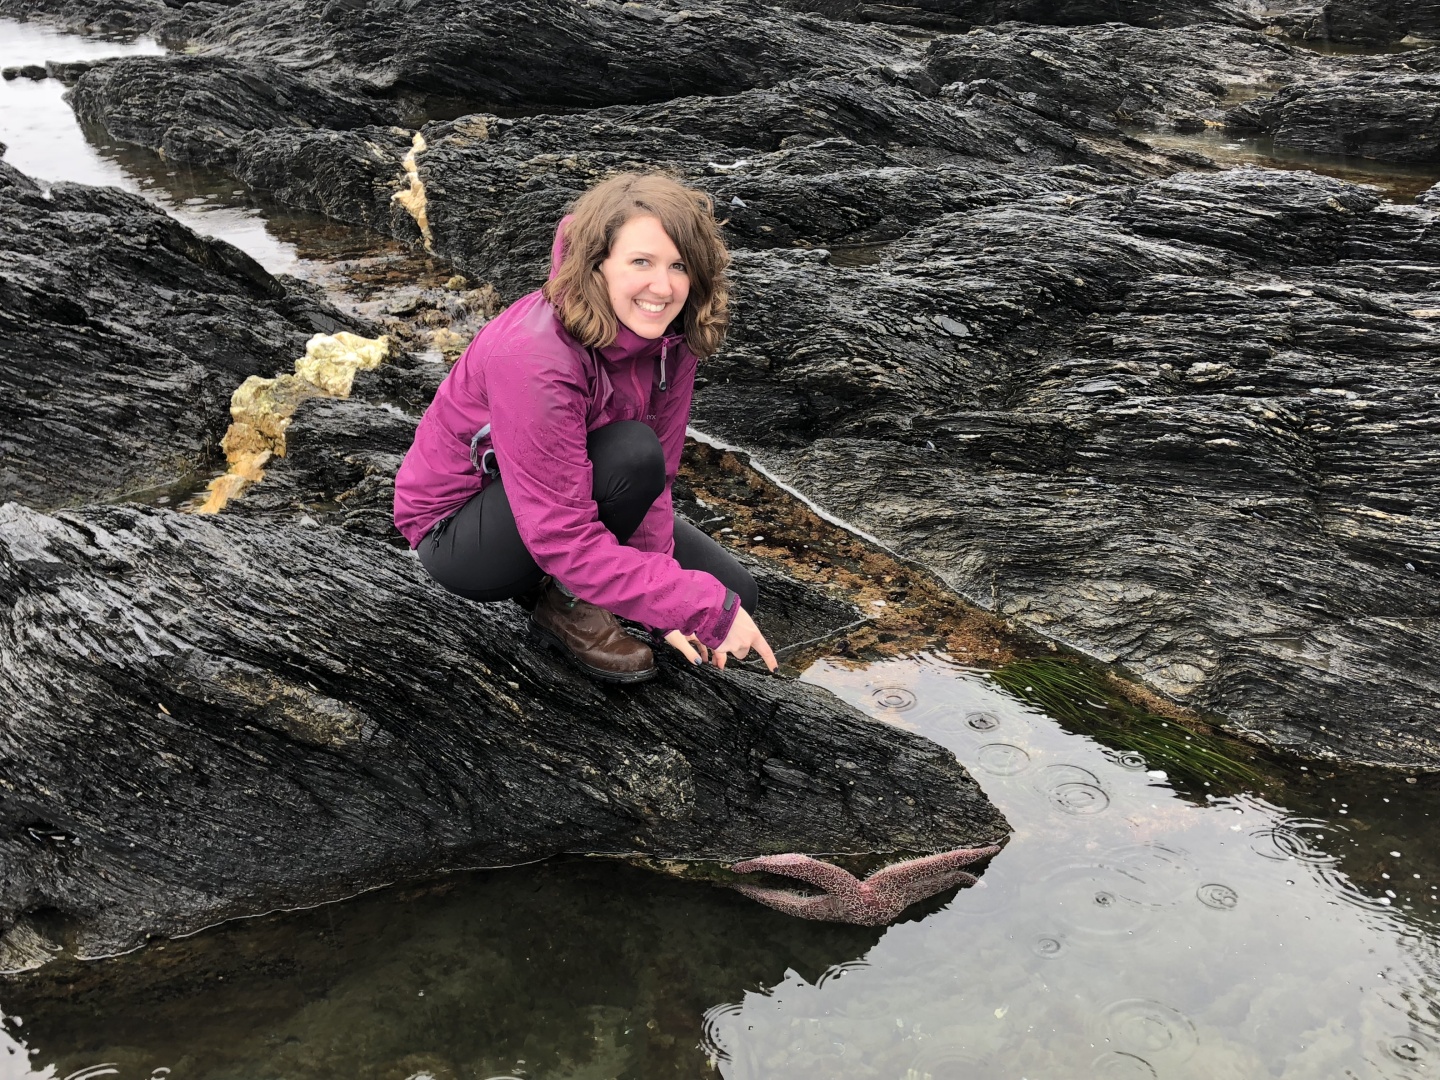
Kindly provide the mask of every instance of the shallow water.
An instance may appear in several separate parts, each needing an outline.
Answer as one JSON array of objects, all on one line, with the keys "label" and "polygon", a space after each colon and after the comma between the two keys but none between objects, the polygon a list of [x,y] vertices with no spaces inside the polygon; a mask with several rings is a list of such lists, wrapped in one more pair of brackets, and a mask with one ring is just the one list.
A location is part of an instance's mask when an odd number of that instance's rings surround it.
[{"label": "shallow water", "polygon": [[1160,150],[1196,150],[1222,166],[1253,165],[1286,170],[1307,170],[1353,182],[1377,186],[1388,200],[1411,204],[1417,196],[1440,181],[1440,164],[1404,165],[1350,156],[1309,153],[1275,145],[1270,136],[1242,136],[1217,128],[1195,133],[1158,133],[1147,130],[1132,130],[1133,135]]},{"label": "shallow water", "polygon": [[430,887],[388,890],[311,911],[247,921],[115,960],[40,972],[0,988],[0,1078],[113,1076],[328,1078],[648,1077],[939,1077],[1420,1078],[1440,1070],[1440,909],[1433,785],[1400,774],[1269,767],[1259,788],[1181,795],[1140,756],[1107,748],[1024,705],[983,675],[930,655],[855,668],[824,660],[805,674],[873,715],[920,731],[953,749],[1014,824],[1016,834],[974,887],[930,901],[887,930],[792,920],[715,886],[675,881],[627,866],[575,859],[516,869],[451,875]]},{"label": "shallow water", "polygon": [[[320,216],[262,204],[222,173],[166,163],[149,150],[112,140],[103,130],[82,127],[63,98],[66,87],[57,79],[0,81],[0,143],[6,144],[5,161],[41,182],[69,181],[118,187],[141,195],[160,206],[200,234],[225,239],[247,253],[272,273],[310,273],[309,261],[324,258],[334,248],[349,250],[375,242],[374,234],[328,221]],[[124,39],[66,34],[38,23],[0,19],[0,68],[131,55],[154,55],[166,51],[151,38]]]}]

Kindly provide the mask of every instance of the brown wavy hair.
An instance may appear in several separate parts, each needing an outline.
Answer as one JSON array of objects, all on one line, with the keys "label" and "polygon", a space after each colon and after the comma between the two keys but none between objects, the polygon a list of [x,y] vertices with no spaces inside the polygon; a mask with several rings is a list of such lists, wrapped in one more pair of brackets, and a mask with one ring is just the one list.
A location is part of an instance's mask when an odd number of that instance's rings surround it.
[{"label": "brown wavy hair", "polygon": [[619,327],[600,265],[608,256],[617,231],[636,216],[655,216],[675,245],[688,272],[690,289],[679,319],[689,347],[701,358],[713,354],[722,344],[728,324],[729,285],[727,275],[729,259],[709,195],[661,173],[622,173],[603,181],[580,196],[572,208],[573,218],[564,229],[562,259],[556,275],[542,288],[570,335],[587,347],[602,347],[614,343]]}]

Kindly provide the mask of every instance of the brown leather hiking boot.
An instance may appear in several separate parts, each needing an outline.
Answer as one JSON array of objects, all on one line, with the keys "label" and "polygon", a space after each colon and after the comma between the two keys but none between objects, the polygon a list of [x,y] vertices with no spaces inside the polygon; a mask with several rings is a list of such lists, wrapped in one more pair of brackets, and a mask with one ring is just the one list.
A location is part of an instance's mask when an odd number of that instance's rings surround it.
[{"label": "brown leather hiking boot", "polygon": [[551,581],[542,588],[538,602],[531,614],[533,628],[546,643],[568,654],[589,674],[599,680],[618,683],[638,683],[653,678],[658,672],[651,647],[626,632],[612,613],[570,596]]}]

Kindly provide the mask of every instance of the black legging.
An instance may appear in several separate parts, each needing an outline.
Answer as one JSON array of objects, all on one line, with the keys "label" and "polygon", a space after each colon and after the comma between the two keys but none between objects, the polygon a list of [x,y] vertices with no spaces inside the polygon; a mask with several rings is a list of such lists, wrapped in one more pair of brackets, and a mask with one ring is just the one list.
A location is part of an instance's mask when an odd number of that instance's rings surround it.
[{"label": "black legging", "polygon": [[[537,587],[543,575],[519,535],[501,476],[428,533],[417,548],[420,561],[435,580],[451,592],[476,601],[487,602],[521,597]],[[619,421],[590,433],[586,450],[593,467],[593,491],[601,522],[623,543],[634,533],[665,484],[665,462],[660,442],[651,428],[637,421]],[[758,604],[758,588],[751,574],[710,537],[678,515],[674,521],[674,558],[683,568],[708,572],[737,594],[743,607],[753,615]]]}]

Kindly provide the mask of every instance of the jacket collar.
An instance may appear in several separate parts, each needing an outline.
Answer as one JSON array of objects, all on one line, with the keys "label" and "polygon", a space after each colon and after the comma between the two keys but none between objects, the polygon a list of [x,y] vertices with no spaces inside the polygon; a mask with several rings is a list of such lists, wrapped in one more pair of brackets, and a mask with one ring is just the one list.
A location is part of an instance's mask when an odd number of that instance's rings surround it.
[{"label": "jacket collar", "polygon": [[617,337],[613,343],[596,350],[605,361],[613,363],[628,359],[635,360],[653,358],[659,355],[662,344],[672,353],[684,339],[683,335],[668,333],[661,338],[653,339],[642,338],[623,324],[618,325]]}]

